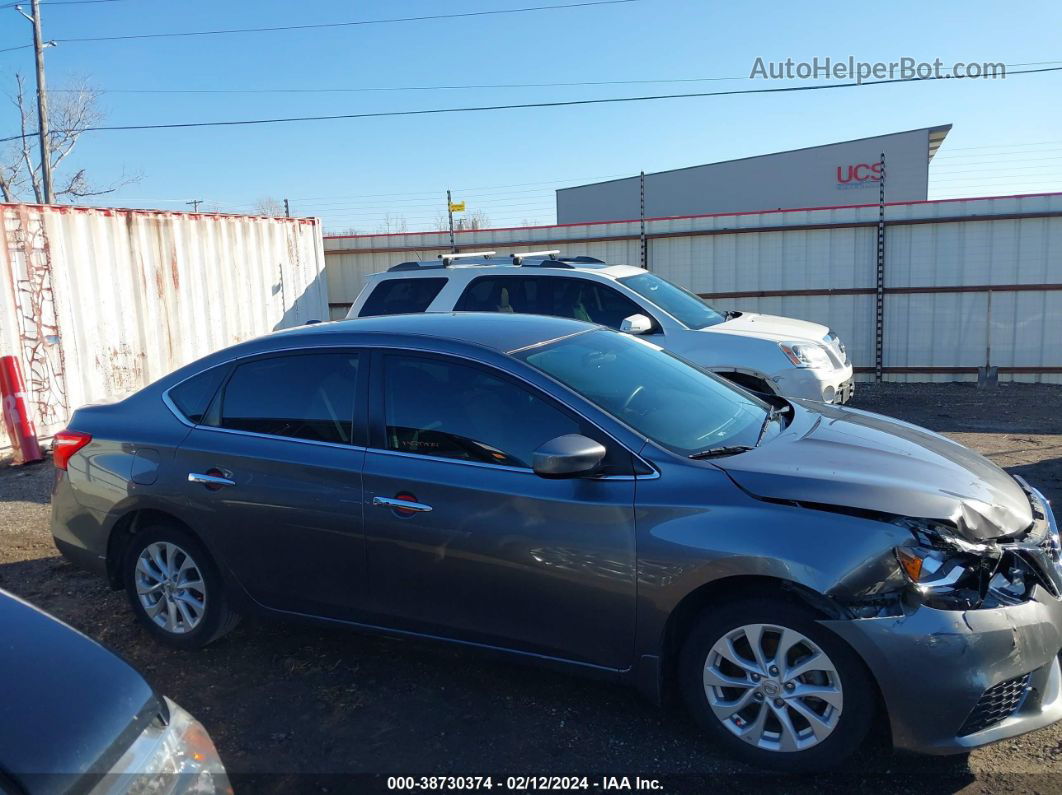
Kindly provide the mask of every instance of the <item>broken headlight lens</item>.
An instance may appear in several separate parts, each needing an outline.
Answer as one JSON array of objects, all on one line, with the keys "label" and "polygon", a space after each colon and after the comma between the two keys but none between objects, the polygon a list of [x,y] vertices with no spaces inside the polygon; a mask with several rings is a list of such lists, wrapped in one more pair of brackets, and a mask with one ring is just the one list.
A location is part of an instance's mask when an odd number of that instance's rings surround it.
[{"label": "broken headlight lens", "polygon": [[824,347],[815,343],[783,342],[778,345],[793,365],[800,368],[823,369],[833,369],[833,363],[829,355]]},{"label": "broken headlight lens", "polygon": [[916,544],[895,547],[894,552],[899,568],[922,603],[938,609],[958,610],[995,607],[1018,604],[1031,598],[1032,587],[1038,583],[1052,590],[1051,584],[1037,568],[1035,543],[1021,541],[1004,544],[995,542],[975,543],[961,539],[949,525],[924,520],[902,519],[897,522],[911,531]]},{"label": "broken headlight lens", "polygon": [[[987,586],[997,572],[1000,559],[1000,551],[992,545],[971,543],[960,538],[947,525],[921,520],[903,519],[899,523],[912,531],[916,544],[896,547],[894,551],[899,567],[924,604],[940,609],[967,609],[979,606],[983,600]],[[1024,592],[1024,584],[1019,584],[1019,588]]]}]

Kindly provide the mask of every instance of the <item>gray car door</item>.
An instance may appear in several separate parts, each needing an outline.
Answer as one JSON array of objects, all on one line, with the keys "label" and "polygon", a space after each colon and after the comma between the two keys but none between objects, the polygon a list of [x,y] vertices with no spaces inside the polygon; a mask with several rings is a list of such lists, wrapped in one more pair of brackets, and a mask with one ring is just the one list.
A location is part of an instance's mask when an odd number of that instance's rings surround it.
[{"label": "gray car door", "polygon": [[266,355],[237,363],[200,424],[192,430],[178,452],[179,465],[189,473],[183,486],[213,549],[253,599],[271,608],[342,618],[354,617],[364,605],[365,591],[361,469],[364,455],[356,394],[367,387],[367,365],[357,351],[330,350]]},{"label": "gray car door", "polygon": [[[364,473],[367,555],[373,603],[383,622],[416,631],[613,668],[629,667],[633,653],[635,610],[634,480],[623,476],[553,480],[539,477],[530,470],[531,452],[542,443],[565,433],[593,433],[582,420],[524,382],[466,360],[422,354],[390,352],[375,354],[371,390],[372,440],[366,453]],[[612,449],[608,461],[630,461],[627,451]]]}]

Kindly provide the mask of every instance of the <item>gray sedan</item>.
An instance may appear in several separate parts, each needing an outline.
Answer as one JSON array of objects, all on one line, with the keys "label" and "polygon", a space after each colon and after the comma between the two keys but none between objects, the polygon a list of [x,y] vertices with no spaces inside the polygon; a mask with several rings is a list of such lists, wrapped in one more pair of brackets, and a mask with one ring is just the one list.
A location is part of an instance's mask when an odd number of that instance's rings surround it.
[{"label": "gray sedan", "polygon": [[300,617],[360,629],[461,643],[635,685],[655,701],[674,688],[709,735],[751,763],[801,771],[835,764],[860,746],[875,719],[886,719],[896,747],[931,753],[956,752],[1039,728],[1062,718],[1062,571],[1057,524],[1043,495],[962,446],[918,427],[852,409],[774,398],[769,403],[641,339],[570,320],[523,315],[431,314],[382,317],[318,325],[270,335],[205,357],[117,404],[82,408],[56,440],[53,534],[62,553],[127,591],[134,612],[157,639],[186,649],[207,645],[231,629],[242,614]]}]

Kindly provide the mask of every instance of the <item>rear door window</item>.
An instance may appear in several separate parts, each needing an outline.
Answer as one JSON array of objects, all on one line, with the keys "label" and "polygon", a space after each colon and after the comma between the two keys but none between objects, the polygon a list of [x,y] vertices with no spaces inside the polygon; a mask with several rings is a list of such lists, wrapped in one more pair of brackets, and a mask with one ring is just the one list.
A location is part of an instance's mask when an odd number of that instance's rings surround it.
[{"label": "rear door window", "polygon": [[549,298],[550,287],[548,278],[538,277],[506,276],[478,277],[468,286],[455,306],[455,311],[495,312],[529,314],[551,314]]},{"label": "rear door window", "polygon": [[281,356],[255,360],[237,366],[222,391],[218,426],[229,429],[278,436],[350,445],[353,439],[353,420],[359,358],[356,353],[313,353]]},{"label": "rear door window", "polygon": [[447,278],[414,278],[410,279],[390,279],[380,282],[373,290],[362,307],[358,316],[363,317],[424,312],[447,282]]}]

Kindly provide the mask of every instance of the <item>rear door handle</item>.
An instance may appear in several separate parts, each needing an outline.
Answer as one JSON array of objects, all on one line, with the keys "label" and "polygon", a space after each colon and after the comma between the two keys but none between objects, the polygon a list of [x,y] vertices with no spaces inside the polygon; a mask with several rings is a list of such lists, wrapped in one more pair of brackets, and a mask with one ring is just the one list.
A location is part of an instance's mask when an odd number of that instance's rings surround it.
[{"label": "rear door handle", "polygon": [[197,483],[216,488],[236,485],[235,481],[228,478],[215,475],[199,473],[188,473],[188,481],[192,483]]},{"label": "rear door handle", "polygon": [[373,506],[379,506],[411,512],[428,512],[432,511],[432,506],[426,504],[394,498],[389,498],[378,496],[374,496],[372,502]]}]

